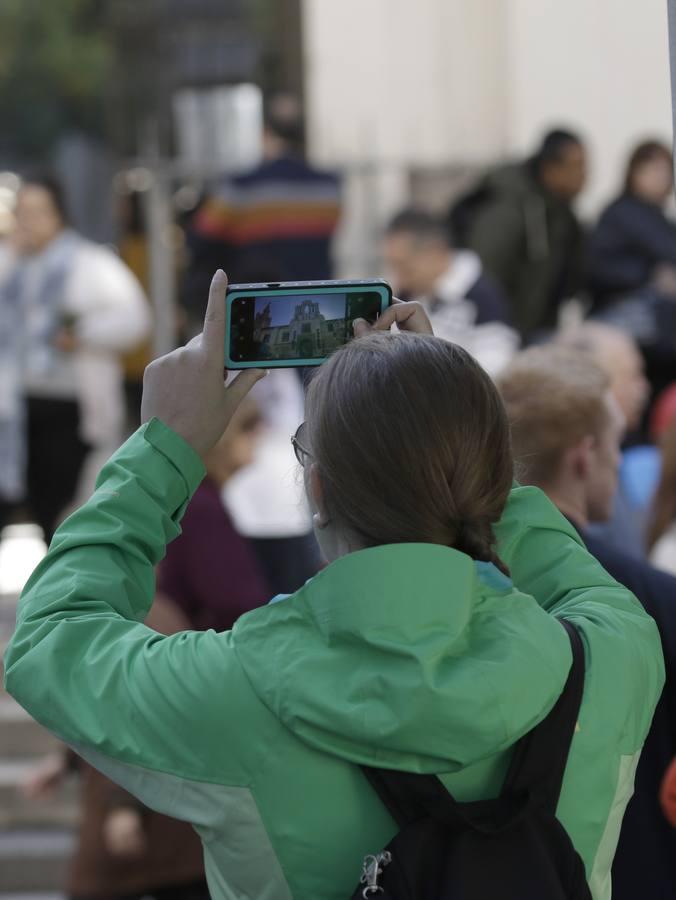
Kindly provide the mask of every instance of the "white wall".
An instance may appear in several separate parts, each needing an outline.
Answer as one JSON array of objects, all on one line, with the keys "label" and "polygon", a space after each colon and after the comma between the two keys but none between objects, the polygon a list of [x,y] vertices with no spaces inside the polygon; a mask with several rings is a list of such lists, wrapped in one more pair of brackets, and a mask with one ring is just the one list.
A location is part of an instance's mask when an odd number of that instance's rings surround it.
[{"label": "white wall", "polygon": [[643,137],[656,135],[671,140],[671,113],[666,0],[505,0],[509,8],[507,36],[508,45],[507,78],[509,93],[506,140],[509,151],[520,153],[530,149],[537,135],[553,123],[568,123],[588,137],[592,154],[592,177],[581,206],[583,212],[594,212],[616,190],[630,147]]},{"label": "white wall", "polygon": [[347,162],[369,158],[393,162],[443,164],[471,156],[488,161],[504,148],[506,98],[504,76],[505,62],[505,0],[303,0],[306,87],[311,145],[317,158],[330,162]]},{"label": "white wall", "polygon": [[362,0],[303,0],[304,64],[309,147],[314,160],[325,165],[345,167],[343,223],[336,245],[338,273],[351,276],[378,272],[377,245],[379,232],[386,218],[408,201],[408,174],[411,166],[446,166],[450,163],[464,164],[468,158],[488,163],[505,151],[507,100],[504,72],[506,65],[505,0]]},{"label": "white wall", "polygon": [[501,158],[531,153],[543,132],[554,124],[567,124],[587,137],[592,155],[592,178],[579,206],[583,215],[592,217],[618,187],[631,145],[647,136],[671,137],[666,0],[357,0],[303,0],[304,49],[309,141],[312,156],[321,163],[350,167],[366,162],[377,164],[371,174],[349,174],[346,180],[347,211],[338,249],[341,273],[373,270],[378,230],[386,217],[408,200],[408,173],[412,167],[481,166]]}]

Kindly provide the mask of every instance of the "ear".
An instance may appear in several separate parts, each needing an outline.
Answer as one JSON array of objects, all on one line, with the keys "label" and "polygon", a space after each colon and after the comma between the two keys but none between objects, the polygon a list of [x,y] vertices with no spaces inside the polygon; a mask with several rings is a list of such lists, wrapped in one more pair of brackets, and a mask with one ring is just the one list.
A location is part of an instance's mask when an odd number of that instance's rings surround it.
[{"label": "ear", "polygon": [[324,493],[319,468],[316,463],[312,463],[309,469],[308,488],[311,505],[315,511],[313,519],[318,527],[323,528],[329,524],[330,520],[324,501]]},{"label": "ear", "polygon": [[567,451],[566,456],[568,464],[578,480],[587,480],[593,468],[593,457],[596,446],[596,439],[591,435],[587,435]]}]

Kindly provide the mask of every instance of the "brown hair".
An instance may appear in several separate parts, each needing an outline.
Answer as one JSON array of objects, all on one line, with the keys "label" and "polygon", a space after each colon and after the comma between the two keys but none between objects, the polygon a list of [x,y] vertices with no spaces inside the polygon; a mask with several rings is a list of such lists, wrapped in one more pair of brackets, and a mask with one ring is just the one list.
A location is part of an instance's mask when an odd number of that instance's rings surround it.
[{"label": "brown hair", "polygon": [[478,560],[490,561],[508,571],[495,554],[493,524],[500,518],[512,484],[513,470],[507,419],[497,391],[487,374],[464,349],[431,335],[375,333],[354,341],[337,351],[311,382],[306,400],[308,449],[319,467],[326,506],[331,516],[360,538],[365,547],[391,543],[426,542],[450,546]]},{"label": "brown hair", "polygon": [[676,518],[676,420],[663,433],[659,444],[661,452],[661,472],[660,479],[653,503],[650,516],[647,537],[648,550],[651,550]]},{"label": "brown hair", "polygon": [[637,170],[643,165],[656,159],[663,158],[672,166],[672,154],[670,150],[664,143],[654,140],[648,140],[635,147],[630,156],[626,172],[624,186],[624,192],[629,194],[633,193],[633,181]]},{"label": "brown hair", "polygon": [[531,348],[517,355],[497,381],[511,426],[511,436],[517,477],[527,483],[539,485],[547,484],[557,475],[565,451],[590,434],[598,435],[608,420],[606,397],[610,387],[608,377],[586,353],[558,346],[546,345]]}]

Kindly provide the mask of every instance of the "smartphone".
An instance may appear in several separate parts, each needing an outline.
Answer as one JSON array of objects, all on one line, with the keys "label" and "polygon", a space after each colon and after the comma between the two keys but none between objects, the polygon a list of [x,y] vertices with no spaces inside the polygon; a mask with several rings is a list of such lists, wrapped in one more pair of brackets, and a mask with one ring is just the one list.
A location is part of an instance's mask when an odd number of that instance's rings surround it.
[{"label": "smartphone", "polygon": [[352,322],[359,317],[373,323],[392,303],[392,289],[384,280],[347,280],[243,284],[230,285],[226,294],[225,367],[229,369],[306,367],[321,365],[331,353],[351,339],[353,335]]}]

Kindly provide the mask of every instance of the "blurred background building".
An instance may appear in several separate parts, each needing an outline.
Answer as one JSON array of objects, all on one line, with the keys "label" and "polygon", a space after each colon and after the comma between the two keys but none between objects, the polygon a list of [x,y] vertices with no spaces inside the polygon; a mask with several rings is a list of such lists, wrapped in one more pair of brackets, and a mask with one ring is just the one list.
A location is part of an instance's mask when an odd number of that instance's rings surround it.
[{"label": "blurred background building", "polygon": [[[618,188],[617,181],[630,146],[646,134],[671,135],[666,15],[663,2],[651,0],[639,7],[603,0],[590,4],[577,0],[562,5],[554,0],[476,0],[472,3],[423,0],[413,6],[400,0],[346,0],[340,4],[304,0],[302,11],[305,86],[310,151],[324,163],[352,167],[371,163],[371,190],[363,206],[355,199],[354,217],[365,227],[364,212],[376,223],[412,198],[443,211],[453,193],[465,185],[471,171],[502,158],[525,155],[551,124],[566,123],[586,137],[591,151],[591,176],[580,206],[583,214],[594,215]],[[346,267],[351,269],[364,238],[355,234],[342,246]]]},{"label": "blurred background building", "polygon": [[246,167],[259,153],[260,91],[289,90],[305,99],[307,149],[311,160],[344,171],[346,210],[337,252],[339,273],[355,275],[377,269],[375,236],[389,214],[412,198],[441,209],[482,165],[528,152],[551,123],[567,123],[581,132],[591,151],[591,176],[579,206],[583,215],[593,216],[617,188],[617,178],[630,146],[645,135],[670,135],[667,37],[664,5],[656,0],[636,6],[599,0],[592,7],[579,0],[562,5],[550,0],[474,0],[421,0],[415,7],[401,0],[346,0],[338,5],[316,0],[123,0],[105,3],[88,0],[55,0],[48,5],[35,2],[4,4],[0,12],[0,52],[2,64],[0,166],[11,171],[50,161],[65,177],[76,224],[91,237],[112,240],[115,234],[110,174],[126,170],[128,186],[150,189],[153,180],[134,170],[137,164],[170,175],[179,206],[189,207],[201,179],[227,168]]}]

